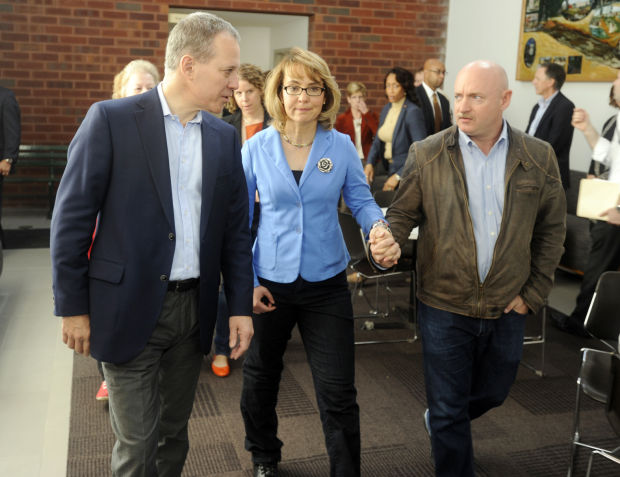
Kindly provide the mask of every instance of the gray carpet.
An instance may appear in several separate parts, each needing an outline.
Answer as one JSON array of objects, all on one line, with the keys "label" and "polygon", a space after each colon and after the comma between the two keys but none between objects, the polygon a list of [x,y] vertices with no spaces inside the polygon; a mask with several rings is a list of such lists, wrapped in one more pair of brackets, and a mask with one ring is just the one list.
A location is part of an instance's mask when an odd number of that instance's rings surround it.
[{"label": "gray carpet", "polygon": [[[502,406],[472,423],[477,476],[537,476],[546,477],[566,475],[580,348],[585,345],[596,346],[596,340],[586,340],[562,333],[548,326],[546,377],[540,378],[522,365],[510,396]],[[358,401],[361,409],[362,447],[362,473],[366,476],[433,476],[429,442],[422,423],[425,398],[420,340],[413,343],[364,345],[356,347]],[[243,448],[244,433],[239,408],[241,381],[241,362],[233,363],[231,376],[223,379],[215,377],[210,370],[210,361],[205,357],[190,426],[191,447],[183,477],[238,477],[251,475],[250,455]],[[311,377],[299,335],[294,335],[287,351],[279,401],[280,437],[284,442],[281,475],[285,477],[322,477],[330,474]],[[68,466],[67,475],[71,477],[109,476],[109,458],[114,439],[109,426],[107,405],[93,399],[100,382],[94,360],[75,355],[74,364]],[[583,440],[610,445],[619,442],[608,425],[601,406],[585,398]],[[393,329],[357,330],[357,339],[413,337],[412,329]],[[596,460],[592,476],[619,476],[619,469],[606,461]],[[540,363],[539,346],[533,345],[525,348],[525,359],[534,364]],[[398,304],[403,304],[408,290],[406,282],[394,286]],[[587,453],[581,451],[576,475],[584,475]],[[356,312],[369,309],[362,298],[356,301]]]}]

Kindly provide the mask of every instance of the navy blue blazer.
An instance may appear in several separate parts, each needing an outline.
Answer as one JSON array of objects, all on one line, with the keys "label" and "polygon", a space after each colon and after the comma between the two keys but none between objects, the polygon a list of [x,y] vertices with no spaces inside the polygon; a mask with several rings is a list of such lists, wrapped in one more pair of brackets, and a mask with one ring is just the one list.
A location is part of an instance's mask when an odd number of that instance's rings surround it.
[{"label": "navy blue blazer", "polygon": [[[435,133],[434,128],[435,128],[434,124],[434,108],[429,98],[423,85],[421,85],[416,88],[416,93],[422,109],[425,121],[426,133],[429,136]],[[440,108],[442,113],[442,118],[440,124],[440,130],[446,129],[452,125],[450,104],[447,98],[441,93],[437,91],[440,104]]]},{"label": "navy blue blazer", "polygon": [[[556,155],[563,186],[565,190],[570,186],[570,173],[569,158],[574,129],[571,123],[573,111],[575,107],[573,103],[565,96],[560,91],[551,102],[542,117],[535,132],[534,137],[538,138],[547,142],[551,145]],[[540,105],[536,104],[531,112],[526,131],[529,131],[530,126]]]},{"label": "navy blue blazer", "polygon": [[[91,354],[98,360],[115,363],[127,362],[141,352],[155,328],[166,293],[175,246],[175,234],[168,155],[162,108],[156,88],[148,92],[127,98],[96,103],[90,108],[69,147],[67,166],[59,186],[51,227],[51,250],[55,314],[59,316],[91,314]],[[231,315],[251,315],[253,291],[251,249],[248,222],[248,195],[241,162],[239,138],[233,127],[206,113],[202,113],[202,198],[200,224],[200,263],[199,314],[201,345],[204,352],[209,353],[216,317],[220,270],[223,275]],[[98,213],[99,222],[89,261],[87,254]]]},{"label": "navy blue blazer", "polygon": [[[427,135],[422,110],[407,98],[404,103],[396,124],[392,141],[392,160],[388,171],[390,175],[397,173],[402,176],[401,172],[407,158],[409,148],[413,142],[424,139]],[[375,165],[380,161],[384,160],[385,143],[379,139],[378,135],[375,135],[367,160],[367,164]],[[391,107],[391,103],[387,103],[380,113],[379,128],[383,125],[388,112]]]}]

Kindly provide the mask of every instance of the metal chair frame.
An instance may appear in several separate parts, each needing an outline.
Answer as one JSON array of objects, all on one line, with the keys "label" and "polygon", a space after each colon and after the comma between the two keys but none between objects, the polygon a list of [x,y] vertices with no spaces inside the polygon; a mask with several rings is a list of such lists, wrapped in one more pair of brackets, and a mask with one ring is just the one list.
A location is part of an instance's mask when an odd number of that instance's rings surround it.
[{"label": "metal chair frame", "polygon": [[[365,280],[375,280],[374,303],[369,299],[362,286],[362,280],[356,281],[352,290],[352,301],[354,302],[356,297],[363,296],[370,309],[368,313],[354,315],[354,319],[373,318],[388,318],[391,314],[392,308],[390,299],[393,293],[388,282],[390,278],[403,275],[409,273],[413,284],[415,277],[414,269],[406,270],[398,270],[382,272],[375,269],[371,263],[368,247],[365,236],[352,215],[340,212],[339,217],[340,223],[351,258],[348,268],[348,273],[354,273]],[[414,336],[410,338],[383,340],[356,341],[355,345],[385,343],[414,342],[417,338],[415,314],[409,305],[410,321],[409,326],[414,330]],[[386,299],[386,308],[380,309],[379,305],[379,292],[381,285],[385,293]],[[367,320],[364,324],[364,329],[370,330],[374,328],[374,320]]]},{"label": "metal chair frame", "polygon": [[[573,436],[571,444],[567,476],[572,477],[578,449],[583,447],[597,453],[596,455],[613,454],[619,451],[620,447],[613,449],[606,449],[590,444],[581,441],[580,418],[581,398],[582,394],[602,404],[606,403],[610,397],[610,388],[609,384],[613,375],[612,360],[617,348],[618,335],[620,331],[620,293],[620,272],[616,271],[604,272],[599,279],[584,323],[585,329],[605,346],[607,350],[585,348],[581,350],[581,364],[577,381],[576,400],[573,427]],[[589,467],[594,456],[590,455]]]}]

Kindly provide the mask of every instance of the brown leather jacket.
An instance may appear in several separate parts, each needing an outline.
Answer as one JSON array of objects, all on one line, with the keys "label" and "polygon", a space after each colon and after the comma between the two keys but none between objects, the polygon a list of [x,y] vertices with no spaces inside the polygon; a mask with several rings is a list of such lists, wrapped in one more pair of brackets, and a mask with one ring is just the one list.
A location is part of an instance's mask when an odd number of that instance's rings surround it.
[{"label": "brown leather jacket", "polygon": [[418,298],[427,305],[459,314],[481,318],[498,318],[514,296],[520,295],[534,314],[540,309],[552,287],[554,272],[562,255],[565,232],[566,203],[554,152],[547,143],[508,127],[509,147],[506,161],[506,182],[503,215],[490,269],[484,282],[479,280],[473,224],[469,211],[464,164],[459,147],[457,126],[453,126],[411,146],[405,169],[409,171],[400,186],[396,198],[386,214],[394,236],[402,248],[413,226],[419,226],[417,253]]}]

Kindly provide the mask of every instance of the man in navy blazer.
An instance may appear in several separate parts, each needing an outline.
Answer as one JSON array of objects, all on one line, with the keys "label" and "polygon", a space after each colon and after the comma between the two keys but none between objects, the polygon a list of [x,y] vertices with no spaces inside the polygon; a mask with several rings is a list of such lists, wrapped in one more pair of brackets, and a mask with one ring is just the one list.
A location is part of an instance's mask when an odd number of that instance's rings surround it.
[{"label": "man in navy blazer", "polygon": [[[237,358],[247,349],[253,332],[251,318],[253,285],[247,189],[241,162],[239,138],[233,127],[203,111],[219,112],[238,85],[239,35],[231,25],[212,14],[194,13],[177,24],[170,34],[166,51],[165,78],[159,86],[141,95],[93,104],[70,145],[66,170],[60,184],[51,226],[51,247],[55,314],[62,317],[63,340],[71,349],[102,361],[110,398],[110,420],[117,439],[111,461],[113,475],[181,475],[188,448],[187,427],[203,356],[210,348],[216,316],[219,281],[222,273],[230,312],[230,334],[231,358]],[[86,257],[97,217],[98,223],[90,259]]]},{"label": "man in navy blazer", "polygon": [[573,112],[575,105],[559,91],[567,77],[563,67],[554,63],[540,65],[532,82],[537,94],[542,96],[532,110],[526,130],[528,134],[548,142],[554,150],[557,159],[563,186],[565,190],[570,186],[570,176],[569,157],[574,129],[571,122]]},{"label": "man in navy blazer", "polygon": [[[14,167],[17,162],[21,137],[21,114],[19,105],[13,92],[6,88],[0,86],[0,218],[2,207],[2,192],[3,178],[14,172]],[[4,244],[4,234],[0,222],[0,239]]]},{"label": "man in navy blazer", "polygon": [[416,87],[416,94],[419,100],[424,117],[427,137],[449,127],[452,125],[450,104],[448,98],[437,90],[443,85],[446,72],[444,63],[434,57],[425,61],[423,71],[424,79],[421,85]]}]

